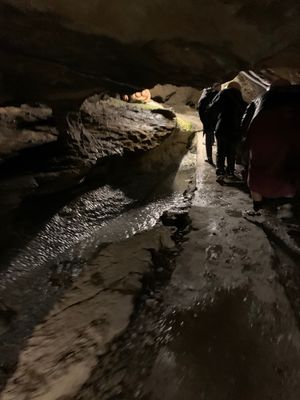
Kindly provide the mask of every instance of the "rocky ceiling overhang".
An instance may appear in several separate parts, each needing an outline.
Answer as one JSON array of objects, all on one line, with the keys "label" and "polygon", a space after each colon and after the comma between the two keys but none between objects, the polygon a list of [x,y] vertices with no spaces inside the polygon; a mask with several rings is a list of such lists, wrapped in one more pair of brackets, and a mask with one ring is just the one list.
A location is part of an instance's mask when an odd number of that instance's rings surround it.
[{"label": "rocky ceiling overhang", "polygon": [[152,86],[157,83],[168,83],[201,87],[214,80],[224,80],[242,69],[257,69],[277,66],[300,67],[299,45],[300,41],[300,2],[293,0],[195,0],[83,0],[0,0],[0,7],[0,99],[1,103],[33,101],[56,103],[79,103],[89,95],[101,90],[112,90],[120,93]]}]

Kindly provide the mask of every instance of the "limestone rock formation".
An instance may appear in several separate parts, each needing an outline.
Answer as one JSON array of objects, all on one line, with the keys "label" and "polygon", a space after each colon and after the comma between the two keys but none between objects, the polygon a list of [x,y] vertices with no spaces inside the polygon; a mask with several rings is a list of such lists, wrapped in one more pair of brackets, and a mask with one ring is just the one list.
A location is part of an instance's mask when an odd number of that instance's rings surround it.
[{"label": "limestone rock formation", "polygon": [[178,87],[170,84],[164,85],[158,85],[151,89],[151,94],[154,100],[167,105],[179,112],[183,110],[186,105],[193,107],[196,107],[199,99],[201,95],[201,91],[191,87]]},{"label": "limestone rock formation", "polygon": [[[102,101],[100,96],[94,96],[83,103],[79,113],[79,117],[77,129],[81,129],[81,136],[93,141],[93,149],[99,153],[98,158],[107,155],[122,154],[126,151],[146,151],[159,145],[162,139],[167,137],[174,129],[176,125],[176,117],[173,112],[167,117],[165,113],[166,110],[160,109],[155,106],[144,107],[139,105],[129,104],[120,100],[109,98]],[[74,131],[74,127],[70,131],[72,145],[77,140]]]},{"label": "limestone rock formation", "polygon": [[[164,109],[155,104],[143,105],[132,104],[111,98],[103,98],[99,95],[87,99],[82,105],[79,111],[68,114],[63,133],[57,141],[57,132],[53,125],[51,110],[46,108],[36,110],[27,106],[22,108],[4,108],[2,114],[0,135],[4,135],[8,130],[8,145],[1,148],[6,151],[1,167],[0,176],[2,189],[0,197],[1,209],[6,212],[19,206],[23,199],[30,195],[36,194],[40,195],[56,193],[79,185],[82,180],[93,171],[103,177],[107,172],[107,168],[123,156],[129,157],[144,153],[159,146],[171,135],[185,127],[178,127],[178,122],[174,113],[170,110]],[[24,126],[31,126],[31,135],[40,136],[42,142],[22,143],[29,134],[27,129],[24,133]],[[175,134],[173,142],[179,139],[185,147],[192,132],[188,132],[184,141]],[[164,169],[169,169],[172,158],[170,156]],[[182,156],[173,149],[173,158]],[[149,160],[149,165],[153,165],[150,153]],[[118,170],[117,164],[113,169]],[[17,150],[23,146],[18,154]]]},{"label": "limestone rock formation", "polygon": [[58,133],[52,117],[52,110],[48,107],[42,106],[32,107],[26,104],[19,107],[4,107],[0,108],[0,163],[5,161],[5,159],[16,155],[21,151],[27,148],[38,146],[56,141],[57,139]]}]

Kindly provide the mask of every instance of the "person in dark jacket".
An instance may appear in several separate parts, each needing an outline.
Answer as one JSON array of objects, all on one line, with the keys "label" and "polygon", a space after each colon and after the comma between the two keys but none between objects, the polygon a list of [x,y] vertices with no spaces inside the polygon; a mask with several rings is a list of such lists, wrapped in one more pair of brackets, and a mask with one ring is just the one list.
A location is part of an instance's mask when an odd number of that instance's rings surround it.
[{"label": "person in dark jacket", "polygon": [[270,90],[263,95],[259,105],[256,109],[248,130],[246,143],[249,151],[248,185],[250,189],[253,201],[254,210],[257,211],[262,207],[264,198],[290,198],[294,197],[299,189],[300,169],[300,85],[291,85],[288,81],[280,79],[274,82],[271,86]]},{"label": "person in dark jacket", "polygon": [[214,166],[212,155],[212,148],[214,141],[214,132],[216,123],[215,119],[211,117],[207,111],[209,105],[220,91],[222,86],[218,83],[215,83],[212,87],[204,89],[199,100],[198,105],[198,110],[200,119],[203,125],[203,133],[205,136],[206,152],[207,158],[205,161]]},{"label": "person in dark jacket", "polygon": [[[248,104],[243,100],[241,92],[241,86],[236,82],[230,82],[227,88],[220,92],[211,103],[208,108],[209,113],[217,115],[217,122],[215,130],[215,134],[217,139],[217,166],[216,173],[218,182],[222,183],[225,175],[229,175],[229,177],[234,177],[236,153],[236,147],[240,138],[241,130],[241,123],[242,117]],[[227,161],[227,167],[225,170],[225,161]]]},{"label": "person in dark jacket", "polygon": [[261,100],[262,96],[258,96],[248,105],[244,114],[242,118],[241,125],[241,138],[237,150],[237,158],[239,158],[240,163],[243,167],[242,175],[245,181],[247,180],[249,160],[249,152],[246,144],[247,134],[250,125],[256,111],[260,105]]}]

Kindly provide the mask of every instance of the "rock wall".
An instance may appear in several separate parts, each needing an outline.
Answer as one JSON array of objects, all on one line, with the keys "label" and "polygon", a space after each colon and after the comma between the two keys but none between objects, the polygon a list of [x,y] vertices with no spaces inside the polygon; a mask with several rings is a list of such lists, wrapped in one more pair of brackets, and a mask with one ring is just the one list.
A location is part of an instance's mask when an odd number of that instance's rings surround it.
[{"label": "rock wall", "polygon": [[198,102],[201,95],[201,91],[191,87],[178,87],[170,84],[162,85],[159,84],[150,90],[152,98],[157,101],[166,104],[174,109],[180,112],[182,108],[187,105],[192,107],[196,107]]},{"label": "rock wall", "polygon": [[[133,201],[146,198],[165,176],[176,172],[190,145],[195,130],[192,125],[179,118],[175,118],[175,114],[157,104],[131,104],[111,98],[103,99],[97,95],[84,102],[79,113],[73,113],[68,119],[66,146],[61,145],[60,139],[52,142],[19,150],[15,147],[13,151],[5,155],[0,170],[0,211],[1,224],[0,235],[0,247],[9,245],[10,237],[16,233],[24,221],[22,215],[26,215],[36,204],[38,209],[34,219],[38,219],[37,215],[47,209],[51,214],[52,204],[61,203],[96,186],[101,187],[108,186],[122,190]],[[23,132],[16,129],[17,136],[22,138]],[[14,144],[18,147],[20,143],[16,139]],[[46,117],[39,124],[48,122]],[[20,109],[15,109],[15,113],[21,113]],[[137,192],[138,182],[142,183]],[[107,195],[104,189],[103,199]],[[114,208],[118,210],[119,204]]]},{"label": "rock wall", "polygon": [[[242,95],[245,101],[249,103],[255,99],[257,97],[262,95],[265,91],[267,87],[264,87],[256,83],[252,80],[246,75],[242,72],[236,76],[234,80],[240,83],[242,90]],[[227,86],[227,82],[223,87],[225,88]]]},{"label": "rock wall", "polygon": [[52,115],[52,111],[49,107],[41,106],[30,106],[25,104],[20,107],[4,107],[0,108],[0,165],[7,158],[14,156],[24,149],[44,144],[53,142],[57,140],[58,133],[55,127]]}]

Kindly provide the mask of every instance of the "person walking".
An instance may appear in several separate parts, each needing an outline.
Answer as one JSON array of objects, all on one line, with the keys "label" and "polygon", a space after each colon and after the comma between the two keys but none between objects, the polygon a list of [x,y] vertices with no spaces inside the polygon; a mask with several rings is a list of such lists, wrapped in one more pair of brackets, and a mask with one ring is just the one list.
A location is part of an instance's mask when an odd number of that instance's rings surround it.
[{"label": "person walking", "polygon": [[212,147],[214,143],[214,133],[216,121],[214,117],[208,112],[208,107],[215,97],[221,90],[221,86],[219,83],[215,83],[212,87],[207,88],[203,90],[200,98],[198,104],[198,111],[200,119],[203,125],[203,134],[205,137],[206,153],[207,157],[205,161],[212,165],[214,165],[212,154]]},{"label": "person walking", "polygon": [[[242,117],[248,104],[243,100],[241,92],[241,87],[239,83],[233,81],[228,84],[227,88],[221,91],[214,99],[208,107],[208,112],[217,115],[217,122],[215,130],[215,134],[217,141],[217,169],[216,167],[217,182],[222,184],[226,175],[228,175],[231,179],[235,177],[236,146],[240,138],[241,130],[241,123]],[[225,160],[227,162],[227,166],[225,169]]]},{"label": "person walking", "polygon": [[253,118],[248,129],[246,143],[249,153],[248,185],[252,196],[254,210],[257,211],[262,208],[264,199],[293,198],[296,194],[299,187],[300,173],[300,85],[291,85],[289,81],[281,79],[272,83],[270,89],[261,98],[260,104],[255,111]]}]

